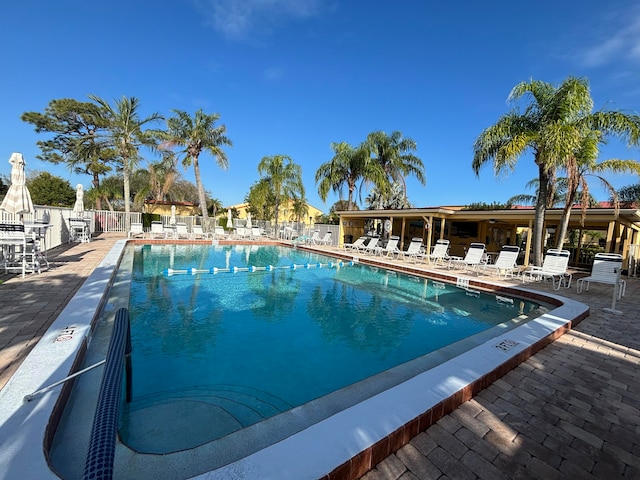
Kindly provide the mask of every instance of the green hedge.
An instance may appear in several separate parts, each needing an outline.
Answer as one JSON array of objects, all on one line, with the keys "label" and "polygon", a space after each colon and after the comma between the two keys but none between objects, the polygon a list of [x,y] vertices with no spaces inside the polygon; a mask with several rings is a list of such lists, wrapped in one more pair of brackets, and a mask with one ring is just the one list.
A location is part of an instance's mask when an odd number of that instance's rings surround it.
[{"label": "green hedge", "polygon": [[142,213],[142,218],[143,228],[146,229],[150,229],[152,220],[153,221],[161,221],[162,218],[160,214],[146,213]]}]

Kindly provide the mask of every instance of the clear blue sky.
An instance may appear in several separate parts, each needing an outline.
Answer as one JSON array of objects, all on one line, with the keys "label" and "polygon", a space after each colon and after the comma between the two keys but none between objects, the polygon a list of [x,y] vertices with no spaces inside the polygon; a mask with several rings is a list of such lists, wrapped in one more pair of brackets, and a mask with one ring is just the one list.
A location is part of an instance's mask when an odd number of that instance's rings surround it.
[{"label": "clear blue sky", "polygon": [[[339,197],[331,195],[326,204],[319,199],[314,179],[317,166],[332,158],[331,142],[346,141],[357,146],[372,130],[399,131],[415,140],[426,168],[427,186],[408,180],[408,198],[418,207],[500,201],[526,191],[525,184],[537,175],[531,154],[521,157],[515,174],[497,180],[489,167],[477,179],[471,169],[473,143],[479,133],[513,107],[505,102],[513,85],[532,78],[557,84],[570,75],[589,78],[596,109],[611,108],[640,112],[640,4],[634,0],[541,0],[535,3],[510,1],[480,2],[473,1],[289,0],[115,0],[104,2],[35,0],[23,2],[3,2],[0,8],[0,174],[10,174],[9,156],[15,151],[24,153],[28,170],[46,170],[88,188],[91,178],[36,160],[38,135],[19,117],[26,111],[42,111],[52,99],[69,98],[85,101],[90,93],[111,101],[124,95],[140,98],[142,116],[157,112],[169,117],[172,109],[220,113],[234,146],[227,149],[229,169],[223,172],[208,155],[202,158],[204,187],[227,205],[241,202],[258,175],[255,167],[264,155],[286,154],[301,165],[309,202],[326,212]],[[613,140],[603,151],[601,159],[614,157],[640,160],[640,151]],[[637,183],[636,176],[610,176],[615,187]],[[602,201],[607,196],[594,182],[592,192]],[[193,181],[191,169],[183,176]]]}]

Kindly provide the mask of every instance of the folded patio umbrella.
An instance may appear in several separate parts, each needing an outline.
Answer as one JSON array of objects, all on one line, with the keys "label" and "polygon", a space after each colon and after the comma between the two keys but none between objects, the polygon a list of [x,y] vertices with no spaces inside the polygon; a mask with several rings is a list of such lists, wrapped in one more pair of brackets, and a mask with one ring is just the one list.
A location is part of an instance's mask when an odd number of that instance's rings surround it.
[{"label": "folded patio umbrella", "polygon": [[24,168],[25,162],[22,154],[14,152],[9,160],[12,166],[11,175],[11,184],[7,193],[0,206],[0,209],[4,210],[15,215],[26,213],[32,213],[34,210],[33,203],[28,189],[26,183]]},{"label": "folded patio umbrella", "polygon": [[81,184],[77,184],[76,193],[76,200],[72,211],[80,217],[82,217],[84,211],[84,207],[83,196],[84,198],[83,185]]}]

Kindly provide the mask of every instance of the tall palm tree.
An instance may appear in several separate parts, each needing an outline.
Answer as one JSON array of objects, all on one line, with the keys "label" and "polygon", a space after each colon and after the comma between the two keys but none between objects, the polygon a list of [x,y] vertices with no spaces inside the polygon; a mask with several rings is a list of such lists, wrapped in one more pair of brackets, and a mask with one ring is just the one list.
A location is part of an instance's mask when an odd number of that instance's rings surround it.
[{"label": "tall palm tree", "polygon": [[294,196],[292,203],[292,215],[296,222],[299,224],[306,218],[309,212],[309,207],[306,198],[303,196]]},{"label": "tall palm tree", "polygon": [[[385,173],[378,163],[372,162],[367,149],[362,146],[357,149],[345,142],[330,144],[335,154],[331,160],[322,164],[316,172],[315,180],[318,185],[318,192],[322,200],[326,201],[329,191],[337,192],[342,200],[342,190],[346,184],[348,192],[348,210],[353,210],[353,196],[355,191],[359,192],[363,182],[382,183],[385,179]],[[360,187],[356,184],[361,181]]]},{"label": "tall palm tree", "polygon": [[426,182],[423,161],[412,153],[418,148],[415,141],[408,137],[403,138],[401,132],[395,131],[388,135],[380,130],[369,134],[363,145],[368,152],[370,157],[381,167],[386,177],[386,181],[375,184],[383,195],[390,193],[390,187],[395,182],[402,185],[405,198],[407,194],[406,183],[406,177],[412,175],[424,186]]},{"label": "tall palm tree", "polygon": [[538,170],[538,194],[536,199],[533,244],[534,264],[540,265],[542,260],[542,246],[544,220],[546,209],[554,197],[556,170],[568,162],[571,156],[580,150],[586,131],[600,131],[604,138],[610,135],[627,137],[630,144],[638,144],[640,120],[636,117],[617,112],[592,112],[593,104],[587,79],[568,77],[557,87],[545,82],[533,80],[517,84],[508,96],[508,101],[516,101],[529,94],[532,100],[522,113],[516,108],[499,119],[496,124],[484,130],[475,141],[472,169],[478,176],[480,168],[492,160],[496,176],[513,171],[520,156],[527,151],[531,150]]},{"label": "tall palm tree", "polygon": [[95,203],[99,199],[105,202],[109,211],[114,211],[113,204],[114,201],[119,201],[123,199],[123,181],[117,176],[114,175],[104,178],[99,185],[91,188],[85,194],[85,198]]},{"label": "tall palm tree", "polygon": [[615,188],[601,175],[608,172],[613,173],[633,173],[640,174],[640,163],[634,160],[610,159],[597,162],[599,151],[598,145],[602,140],[600,132],[588,131],[579,150],[568,158],[563,167],[567,174],[567,191],[562,216],[560,221],[556,247],[560,249],[564,246],[564,240],[567,234],[571,211],[578,197],[581,210],[581,225],[584,226],[584,220],[586,216],[586,210],[592,202],[592,198],[589,193],[588,177],[592,176],[599,180],[602,186],[609,191],[613,201],[616,215],[619,207],[618,196]]},{"label": "tall palm tree", "polygon": [[274,204],[275,226],[277,232],[278,228],[278,220],[280,207],[284,202],[285,206],[291,200],[297,196],[304,197],[305,194],[302,179],[302,172],[301,167],[293,162],[291,158],[285,155],[264,156],[258,165],[258,172],[262,178],[270,187]]},{"label": "tall palm tree", "polygon": [[228,168],[228,160],[226,154],[222,148],[223,145],[232,146],[232,142],[226,135],[226,125],[215,125],[220,118],[218,113],[206,114],[200,108],[192,118],[186,111],[174,110],[175,115],[167,120],[167,130],[165,138],[165,145],[170,148],[176,146],[183,148],[179,153],[184,154],[182,162],[185,168],[193,165],[195,178],[198,191],[200,207],[205,224],[208,217],[206,196],[201,177],[199,159],[202,152],[207,152],[214,157],[219,167],[223,169]]},{"label": "tall palm tree", "polygon": [[410,208],[412,207],[411,203],[405,195],[402,185],[397,182],[391,183],[391,185],[389,190],[385,196],[377,187],[374,187],[366,198],[367,209],[395,209]]},{"label": "tall palm tree", "polygon": [[164,119],[159,113],[155,113],[141,120],[138,112],[139,106],[139,100],[134,97],[123,97],[115,102],[115,106],[111,106],[108,102],[95,95],[89,95],[90,99],[100,106],[100,114],[105,121],[108,132],[105,143],[116,150],[122,168],[126,227],[129,228],[130,198],[130,176],[138,163],[140,158],[139,153],[139,147],[143,145],[153,148],[155,144],[150,131],[144,131],[143,126]]}]

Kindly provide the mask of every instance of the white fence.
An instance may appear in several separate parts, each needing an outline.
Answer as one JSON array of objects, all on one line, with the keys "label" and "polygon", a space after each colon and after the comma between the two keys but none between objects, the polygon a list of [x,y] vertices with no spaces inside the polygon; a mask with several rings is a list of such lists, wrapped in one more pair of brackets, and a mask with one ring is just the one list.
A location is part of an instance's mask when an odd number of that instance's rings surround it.
[{"label": "white fence", "polygon": [[[87,210],[80,216],[68,208],[41,206],[34,206],[35,212],[18,217],[0,210],[0,223],[14,223],[20,221],[27,223],[42,223],[50,225],[46,235],[47,248],[52,248],[68,242],[70,240],[69,219],[81,217],[89,223],[91,233],[116,232],[126,234],[127,230],[126,213],[121,211]],[[268,221],[252,220],[253,226],[262,228],[266,234],[275,238],[283,238],[280,234],[286,226],[289,238],[294,237],[312,236],[314,231],[318,231],[322,238],[326,232],[331,232],[332,244],[337,246],[339,226],[319,224],[310,226],[305,224],[292,222],[280,223],[278,227],[279,232],[275,232],[275,225]],[[202,216],[182,216],[176,215],[175,221],[179,223],[185,223],[190,232],[194,225],[202,225],[203,220]],[[130,212],[130,223],[142,223],[142,214],[138,212]],[[246,223],[246,219],[233,219],[233,227],[243,227]],[[170,225],[171,221],[170,215],[162,215],[161,219],[164,225]],[[204,229],[211,232],[218,219],[209,218],[210,228]]]}]

